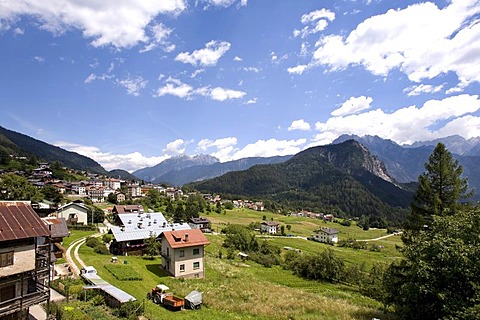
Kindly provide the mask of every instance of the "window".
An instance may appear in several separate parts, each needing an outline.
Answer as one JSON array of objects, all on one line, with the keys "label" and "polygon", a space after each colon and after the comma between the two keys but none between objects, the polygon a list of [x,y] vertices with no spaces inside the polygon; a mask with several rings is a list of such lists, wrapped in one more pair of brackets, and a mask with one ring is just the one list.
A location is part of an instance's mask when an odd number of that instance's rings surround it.
[{"label": "window", "polygon": [[198,248],[194,248],[193,251],[193,255],[199,255],[200,253],[200,249]]},{"label": "window", "polygon": [[200,262],[194,262],[193,265],[193,269],[199,269],[200,267]]},{"label": "window", "polygon": [[179,252],[179,256],[182,257],[186,256],[185,255],[185,251],[184,250],[180,250]]},{"label": "window", "polygon": [[0,253],[0,267],[4,267],[13,265],[14,263],[14,253],[15,252],[12,251],[8,252]]},{"label": "window", "polygon": [[180,272],[185,272],[185,264],[181,264],[180,267]]}]

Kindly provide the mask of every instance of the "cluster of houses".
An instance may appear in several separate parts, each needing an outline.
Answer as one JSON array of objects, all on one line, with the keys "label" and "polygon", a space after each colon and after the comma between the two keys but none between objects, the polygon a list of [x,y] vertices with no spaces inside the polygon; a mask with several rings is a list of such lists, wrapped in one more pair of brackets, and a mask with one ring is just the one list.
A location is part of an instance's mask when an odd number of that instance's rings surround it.
[{"label": "cluster of houses", "polygon": [[289,215],[295,217],[304,217],[316,219],[320,219],[326,221],[333,221],[334,217],[334,215],[332,214],[318,213],[314,213],[306,210],[303,210],[299,212],[290,212]]}]

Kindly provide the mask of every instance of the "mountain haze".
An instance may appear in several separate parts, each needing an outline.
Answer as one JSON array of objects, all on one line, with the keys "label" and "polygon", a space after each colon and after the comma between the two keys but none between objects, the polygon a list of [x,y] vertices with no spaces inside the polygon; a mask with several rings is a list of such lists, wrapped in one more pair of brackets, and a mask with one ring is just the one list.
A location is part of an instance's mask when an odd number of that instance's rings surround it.
[{"label": "mountain haze", "polygon": [[277,156],[273,157],[254,157],[241,159],[222,163],[218,162],[207,165],[197,165],[178,170],[173,170],[162,175],[153,181],[155,183],[165,183],[177,186],[183,185],[187,183],[209,179],[217,177],[229,172],[245,170],[255,165],[262,164],[271,164],[283,162],[291,158],[293,156]]},{"label": "mountain haze", "polygon": [[153,182],[163,175],[171,171],[176,171],[193,166],[198,165],[207,165],[219,162],[219,159],[209,155],[202,155],[190,156],[184,155],[171,158],[167,159],[156,165],[152,167],[148,167],[134,171],[132,174],[133,175],[142,180],[150,182]]}]

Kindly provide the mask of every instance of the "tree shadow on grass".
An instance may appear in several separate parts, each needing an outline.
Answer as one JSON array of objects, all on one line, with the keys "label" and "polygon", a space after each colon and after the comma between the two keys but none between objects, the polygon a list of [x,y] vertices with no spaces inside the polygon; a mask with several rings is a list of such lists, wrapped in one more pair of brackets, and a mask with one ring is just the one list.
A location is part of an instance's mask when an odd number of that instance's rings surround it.
[{"label": "tree shadow on grass", "polygon": [[159,277],[168,277],[170,276],[167,272],[162,269],[161,264],[157,264],[154,263],[150,264],[146,264],[145,266],[148,271],[154,274]]}]

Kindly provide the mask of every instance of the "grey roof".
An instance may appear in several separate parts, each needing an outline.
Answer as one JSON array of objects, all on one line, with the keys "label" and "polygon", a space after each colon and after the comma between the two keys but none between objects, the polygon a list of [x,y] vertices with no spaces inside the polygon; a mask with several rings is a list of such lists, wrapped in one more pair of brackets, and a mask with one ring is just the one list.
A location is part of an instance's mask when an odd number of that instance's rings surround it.
[{"label": "grey roof", "polygon": [[49,229],[51,233],[51,237],[56,238],[61,237],[65,237],[69,236],[69,231],[66,222],[65,218],[47,217],[43,218],[41,218],[47,226]]},{"label": "grey roof", "polygon": [[169,223],[165,218],[162,213],[159,212],[155,213],[126,213],[119,215],[122,223],[123,227],[112,226],[111,230],[117,242],[131,241],[134,240],[146,239],[153,235],[153,236],[158,237],[163,231],[182,230],[187,230],[192,228],[186,223],[181,224],[177,223]]}]

